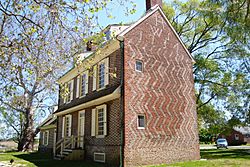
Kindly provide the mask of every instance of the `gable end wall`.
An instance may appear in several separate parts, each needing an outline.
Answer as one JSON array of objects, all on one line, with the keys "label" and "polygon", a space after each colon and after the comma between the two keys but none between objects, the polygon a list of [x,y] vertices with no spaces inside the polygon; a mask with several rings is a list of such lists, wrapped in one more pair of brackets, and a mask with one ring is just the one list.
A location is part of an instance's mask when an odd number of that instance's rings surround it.
[{"label": "gable end wall", "polygon": [[[192,61],[172,31],[163,18],[159,11],[157,11],[125,35],[124,42],[124,95],[125,131],[124,144],[124,162],[125,166],[134,166],[154,164],[169,163],[188,160],[195,160],[200,159],[198,139],[197,118],[194,91],[194,85],[192,69]],[[137,129],[137,114],[145,114],[146,118],[146,129]],[[135,60],[143,60],[144,68],[142,73],[135,71]]]}]

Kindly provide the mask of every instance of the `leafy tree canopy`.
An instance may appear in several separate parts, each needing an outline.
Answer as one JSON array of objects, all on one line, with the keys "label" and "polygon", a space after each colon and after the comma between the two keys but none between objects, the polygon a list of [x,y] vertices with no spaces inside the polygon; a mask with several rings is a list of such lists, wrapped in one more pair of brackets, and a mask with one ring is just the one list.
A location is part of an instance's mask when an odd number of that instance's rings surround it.
[{"label": "leafy tree canopy", "polygon": [[163,9],[166,15],[172,24],[194,58],[196,62],[194,66],[195,87],[196,91],[198,116],[200,121],[211,127],[219,125],[218,122],[222,122],[225,117],[224,113],[232,114],[245,121],[249,121],[249,115],[250,75],[249,71],[250,57],[250,30],[249,1],[241,0],[232,1],[218,0],[194,0],[184,1],[174,0],[170,3],[164,4]]},{"label": "leafy tree canopy", "polygon": [[[48,105],[56,104],[56,93],[57,88],[55,84],[57,77],[65,70],[76,55],[84,50],[86,38],[94,34],[100,27],[98,23],[98,12],[102,10],[106,11],[108,17],[112,17],[107,7],[111,0],[23,0],[4,0],[0,2],[0,92],[1,118],[6,124],[14,129],[17,136],[18,150],[27,150],[32,149],[35,136],[37,132],[34,128],[34,120],[39,117],[48,109]],[[128,13],[133,13],[135,6],[132,1],[130,7],[126,8]],[[123,1],[117,0],[116,3],[121,5],[128,0]]]}]

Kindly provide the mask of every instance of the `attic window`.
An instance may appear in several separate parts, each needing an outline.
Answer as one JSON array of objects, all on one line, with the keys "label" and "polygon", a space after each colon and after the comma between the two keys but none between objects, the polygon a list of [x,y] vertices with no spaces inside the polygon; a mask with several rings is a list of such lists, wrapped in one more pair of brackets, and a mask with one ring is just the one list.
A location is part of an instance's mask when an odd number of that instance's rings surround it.
[{"label": "attic window", "polygon": [[145,115],[138,115],[138,129],[145,129]]},{"label": "attic window", "polygon": [[137,72],[142,72],[143,70],[143,62],[139,60],[136,60],[135,69]]}]

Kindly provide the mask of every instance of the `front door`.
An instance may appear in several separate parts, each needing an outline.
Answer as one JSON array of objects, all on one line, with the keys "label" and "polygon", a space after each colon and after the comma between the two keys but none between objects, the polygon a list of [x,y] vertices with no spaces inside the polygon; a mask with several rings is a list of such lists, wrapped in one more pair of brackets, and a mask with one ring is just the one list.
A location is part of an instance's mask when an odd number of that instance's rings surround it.
[{"label": "front door", "polygon": [[84,144],[84,131],[85,117],[85,111],[83,110],[84,111],[80,111],[79,114],[78,129],[79,142],[78,146],[82,148],[83,148]]}]

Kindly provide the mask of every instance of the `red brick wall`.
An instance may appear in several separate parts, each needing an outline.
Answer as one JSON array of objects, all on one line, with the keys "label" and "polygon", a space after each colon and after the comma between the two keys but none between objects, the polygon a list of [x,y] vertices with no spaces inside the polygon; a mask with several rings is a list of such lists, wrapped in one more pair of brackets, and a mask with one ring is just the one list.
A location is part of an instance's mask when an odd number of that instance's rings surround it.
[{"label": "red brick wall", "polygon": [[[119,164],[120,157],[121,135],[121,131],[120,110],[120,98],[104,103],[107,104],[107,134],[108,135],[103,138],[99,138],[93,137],[91,135],[91,119],[92,109],[96,107],[97,106],[95,106],[88,108],[83,109],[81,110],[85,110],[85,137],[84,141],[86,153],[85,151],[85,157],[87,160],[91,160],[93,161],[94,152],[98,152],[105,153],[106,155],[106,160],[107,164],[114,165],[118,166]],[[69,114],[73,115],[72,116],[72,135],[77,136],[78,134],[78,115],[79,111],[77,111]],[[58,118],[58,137],[57,141],[61,139],[62,133],[62,116],[61,116],[59,117]]]},{"label": "red brick wall", "polygon": [[[103,138],[99,138],[93,137],[91,135],[91,114],[92,108],[89,108],[85,110],[85,145],[86,151],[85,155],[87,160],[93,160],[94,158],[93,159],[94,152],[101,152],[106,154],[106,161],[108,164],[118,166],[119,162],[120,154],[119,154],[121,142],[120,137],[121,139],[121,133],[120,108],[120,99],[115,99],[117,100],[110,101],[104,104],[107,104],[107,134],[108,135]],[[93,106],[94,109],[97,106]]]},{"label": "red brick wall", "polygon": [[[125,47],[124,66],[125,70],[124,75],[124,87],[125,95],[124,99],[125,119],[125,137],[124,160],[125,166],[129,166],[155,164],[168,163],[179,161],[200,159],[198,140],[197,119],[194,91],[194,84],[192,70],[192,61],[183,48],[170,28],[158,11],[144,21],[125,36],[124,43]],[[137,129],[137,114],[145,114],[146,118],[146,129]],[[144,68],[142,73],[135,71],[135,60],[143,60]]]},{"label": "red brick wall", "polygon": [[[230,135],[229,134],[226,138],[228,142],[229,145],[239,145],[244,143],[244,138],[243,134],[234,130],[233,130]],[[238,134],[239,136],[239,140],[235,140],[235,134]]]}]

